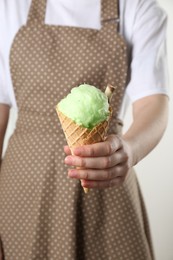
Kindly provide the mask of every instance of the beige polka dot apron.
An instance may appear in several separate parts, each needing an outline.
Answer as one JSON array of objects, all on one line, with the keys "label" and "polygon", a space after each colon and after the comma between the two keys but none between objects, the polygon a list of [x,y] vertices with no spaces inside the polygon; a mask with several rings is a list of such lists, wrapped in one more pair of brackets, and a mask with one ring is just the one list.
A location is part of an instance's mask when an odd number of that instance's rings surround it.
[{"label": "beige polka dot apron", "polygon": [[5,260],[127,260],[149,260],[153,259],[151,243],[147,219],[143,202],[134,172],[131,172],[122,187],[103,190],[92,190],[85,195],[79,181],[67,178],[67,168],[64,164],[64,156],[63,147],[66,142],[55,111],[55,106],[64,96],[68,94],[71,88],[85,82],[94,85],[103,90],[108,83],[116,87],[116,92],[112,101],[114,111],[110,131],[115,134],[119,132],[122,124],[117,117],[121,105],[126,83],[127,65],[126,45],[118,32],[118,6],[116,0],[102,0],[102,26],[101,30],[49,25],[45,24],[46,0],[33,0],[30,9],[27,24],[20,29],[14,40],[11,51],[10,60],[12,79],[19,111],[19,115],[15,131],[9,142],[9,146],[2,164],[0,179],[0,234],[3,246]]}]

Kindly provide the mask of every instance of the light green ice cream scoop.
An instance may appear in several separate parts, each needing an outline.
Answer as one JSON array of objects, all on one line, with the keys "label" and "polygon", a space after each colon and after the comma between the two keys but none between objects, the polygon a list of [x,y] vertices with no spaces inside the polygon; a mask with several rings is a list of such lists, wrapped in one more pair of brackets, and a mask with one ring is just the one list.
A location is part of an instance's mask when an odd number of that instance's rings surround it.
[{"label": "light green ice cream scoop", "polygon": [[109,113],[109,108],[108,97],[99,89],[93,86],[87,84],[83,84],[78,87],[76,87],[72,89],[70,94],[67,95],[67,97],[61,100],[58,105],[58,109],[65,115],[71,119],[77,124],[82,126],[86,128],[92,129],[95,126],[108,118],[110,111]]}]

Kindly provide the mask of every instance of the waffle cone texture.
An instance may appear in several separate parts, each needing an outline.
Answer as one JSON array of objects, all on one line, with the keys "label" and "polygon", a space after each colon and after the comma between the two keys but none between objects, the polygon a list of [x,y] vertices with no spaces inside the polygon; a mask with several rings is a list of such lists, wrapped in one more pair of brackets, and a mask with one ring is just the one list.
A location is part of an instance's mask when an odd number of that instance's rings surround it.
[{"label": "waffle cone texture", "polygon": [[79,146],[97,143],[103,141],[107,133],[109,127],[109,123],[111,116],[111,108],[110,111],[110,115],[108,119],[104,121],[97,125],[92,129],[85,128],[82,126],[77,125],[76,123],[69,118],[65,116],[62,112],[57,109],[57,113],[63,130],[69,147],[72,148]]}]

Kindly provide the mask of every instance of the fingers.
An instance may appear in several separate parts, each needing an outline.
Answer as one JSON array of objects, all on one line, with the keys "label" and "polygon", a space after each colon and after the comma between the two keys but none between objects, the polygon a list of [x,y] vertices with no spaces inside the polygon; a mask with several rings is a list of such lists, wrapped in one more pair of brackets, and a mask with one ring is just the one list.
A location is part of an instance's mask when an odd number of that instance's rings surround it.
[{"label": "fingers", "polygon": [[128,170],[127,164],[121,164],[106,170],[86,169],[70,169],[68,173],[68,176],[72,178],[81,179],[92,181],[109,181],[117,177],[121,177],[125,176]]},{"label": "fingers", "polygon": [[66,154],[67,155],[71,155],[71,151],[69,147],[70,146],[64,146],[64,151]]},{"label": "fingers", "polygon": [[[122,143],[121,139],[117,136],[113,135],[109,135],[105,140],[104,142],[97,143],[73,148],[73,154],[77,156],[86,157],[98,157],[107,156],[112,154],[122,147]],[[64,152],[68,155],[72,154],[71,153],[69,146],[64,146]]]},{"label": "fingers", "polygon": [[103,157],[85,157],[71,156],[71,155],[66,157],[65,160],[65,164],[72,166],[80,167],[84,168],[95,169],[105,169],[110,168],[116,165],[124,162],[127,160],[127,156],[125,152],[121,149],[120,150],[113,154],[109,156]]},{"label": "fingers", "polygon": [[84,157],[100,157],[110,155],[122,147],[122,143],[120,138],[118,136],[114,135],[109,135],[105,141],[99,143],[87,145],[75,148],[73,148],[73,151],[74,155]]},{"label": "fingers", "polygon": [[108,188],[117,187],[123,184],[125,180],[125,177],[120,176],[122,177],[117,177],[113,179],[106,181],[91,181],[83,180],[82,179],[81,184],[84,188],[95,189],[103,189]]},{"label": "fingers", "polygon": [[80,179],[83,187],[92,189],[93,188],[102,189],[121,185],[124,181],[128,173],[131,166],[129,163],[129,154],[126,143],[119,137],[115,135],[111,135],[103,142],[89,145],[85,145],[77,148],[73,148],[73,155],[72,155],[68,146],[64,147],[64,150],[67,155],[65,159],[65,164],[75,167],[69,170],[68,175],[71,178]]}]

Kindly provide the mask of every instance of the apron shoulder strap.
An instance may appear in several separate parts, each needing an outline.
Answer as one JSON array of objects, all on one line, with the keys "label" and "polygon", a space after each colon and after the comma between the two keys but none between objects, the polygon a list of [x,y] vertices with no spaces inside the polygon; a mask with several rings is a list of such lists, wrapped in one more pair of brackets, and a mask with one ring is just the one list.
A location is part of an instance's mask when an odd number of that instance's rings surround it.
[{"label": "apron shoulder strap", "polygon": [[[119,0],[101,0],[101,22],[103,26],[106,22],[116,21],[119,22]],[[27,23],[35,22],[43,24],[45,23],[45,16],[46,10],[47,0],[32,0],[31,5],[28,16]]]},{"label": "apron shoulder strap", "polygon": [[28,23],[35,23],[35,22],[43,24],[45,23],[45,16],[46,10],[47,0],[32,0],[31,5],[29,11],[27,22]]},{"label": "apron shoulder strap", "polygon": [[115,22],[119,23],[119,0],[101,0],[101,21],[102,25],[103,25],[108,22]]}]

